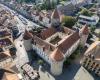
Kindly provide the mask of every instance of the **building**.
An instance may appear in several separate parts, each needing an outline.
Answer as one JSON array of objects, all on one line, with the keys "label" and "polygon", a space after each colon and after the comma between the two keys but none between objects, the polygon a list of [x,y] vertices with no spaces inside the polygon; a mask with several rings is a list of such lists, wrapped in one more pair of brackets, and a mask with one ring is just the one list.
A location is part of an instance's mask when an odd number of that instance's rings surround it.
[{"label": "building", "polygon": [[76,8],[76,6],[71,3],[73,2],[66,2],[66,3],[61,5],[61,4],[57,6],[57,10],[59,11],[60,15],[65,15],[70,16],[74,14],[76,10],[77,12],[78,8]]},{"label": "building", "polygon": [[71,1],[67,1],[57,6],[57,8],[61,15],[74,16],[74,15],[79,9],[79,8],[84,6],[87,5],[91,4],[92,0],[69,0]]},{"label": "building", "polygon": [[99,60],[100,56],[100,41],[96,41],[92,44],[91,45],[87,50],[84,55],[84,57],[81,63],[82,63],[83,66],[87,69],[93,72],[99,76],[100,76],[100,58]]},{"label": "building", "polygon": [[78,22],[81,23],[91,25],[96,25],[99,21],[99,17],[97,16],[93,16],[89,17],[89,16],[80,15],[78,18]]},{"label": "building", "polygon": [[81,66],[77,72],[74,78],[72,79],[75,80],[94,80],[93,76],[83,67]]},{"label": "building", "polygon": [[[26,54],[27,54],[26,51],[28,51],[32,49],[36,51],[38,55],[42,58],[49,64],[50,64],[51,68],[52,69],[50,69],[53,75],[60,75],[62,73],[63,67],[63,63],[66,59],[68,57],[75,51],[79,44],[80,45],[81,43],[84,44],[87,42],[85,42],[87,39],[89,32],[87,29],[89,28],[85,25],[82,30],[81,29],[78,33],[78,31],[74,31],[66,27],[62,28],[58,27],[51,27],[47,29],[42,30],[40,33],[37,33],[33,31],[33,35],[30,31],[29,33],[26,29],[24,36],[23,34],[23,49],[25,53]],[[85,41],[80,41],[83,40]],[[83,46],[85,45],[81,45]],[[22,49],[21,50],[22,52]]]},{"label": "building", "polygon": [[50,23],[50,21],[51,11],[47,11],[43,10],[40,11],[36,10],[31,10],[30,12],[32,13],[30,14],[32,17],[33,21],[37,22],[42,25],[46,27],[49,27]]},{"label": "building", "polygon": [[23,71],[24,75],[24,78],[27,80],[38,80],[39,79],[39,75],[37,71],[38,70],[33,69],[33,67],[31,66],[27,63],[25,64],[21,67]]},{"label": "building", "polygon": [[0,29],[2,29],[12,27],[16,25],[16,20],[15,22],[14,17],[11,12],[6,9],[1,6],[3,5],[0,5]]},{"label": "building", "polygon": [[78,7],[80,7],[91,4],[93,0],[71,0],[72,3]]},{"label": "building", "polygon": [[1,69],[3,66],[3,68],[8,66],[6,65],[10,65],[11,61],[12,63],[13,61],[16,56],[16,49],[13,43],[13,39],[11,34],[10,34],[8,29],[4,29],[0,31],[0,65]]},{"label": "building", "polygon": [[18,76],[13,70],[9,69],[0,69],[0,80],[21,80]]}]

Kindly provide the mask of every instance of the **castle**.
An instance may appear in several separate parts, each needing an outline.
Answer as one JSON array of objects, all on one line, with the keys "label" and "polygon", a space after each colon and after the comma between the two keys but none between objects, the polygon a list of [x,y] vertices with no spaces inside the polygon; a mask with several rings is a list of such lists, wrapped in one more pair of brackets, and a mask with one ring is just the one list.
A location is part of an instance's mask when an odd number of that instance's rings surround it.
[{"label": "castle", "polygon": [[[50,28],[42,30],[41,32],[37,33],[33,32],[32,34],[30,31],[25,30],[25,32],[23,36],[23,42],[24,50],[27,51],[31,50],[32,49],[36,50],[37,54],[48,63],[51,67],[51,69],[50,69],[52,74],[55,75],[60,75],[62,73],[63,67],[63,62],[76,50],[79,45],[82,45],[84,47],[88,37],[89,32],[88,27],[87,25],[83,26],[81,30],[77,31],[72,30],[66,27],[59,27],[58,23],[59,24],[61,20],[61,19],[59,14],[57,10],[55,8],[55,10],[52,15],[51,20],[52,20],[52,24]],[[54,27],[55,25],[56,27]],[[57,23],[57,26],[56,25]]]}]

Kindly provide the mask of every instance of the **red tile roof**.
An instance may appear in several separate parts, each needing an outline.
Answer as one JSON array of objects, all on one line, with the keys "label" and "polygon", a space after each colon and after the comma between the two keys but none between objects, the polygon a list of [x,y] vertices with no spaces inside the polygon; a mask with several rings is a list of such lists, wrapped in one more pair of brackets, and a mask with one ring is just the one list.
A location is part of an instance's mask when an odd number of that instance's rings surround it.
[{"label": "red tile roof", "polygon": [[56,33],[56,29],[55,29],[52,27],[51,27],[47,29],[42,31],[41,34],[41,38],[45,40],[45,39],[49,37],[55,33]]},{"label": "red tile roof", "polygon": [[33,39],[33,44],[35,41],[36,45],[38,44],[41,48],[45,47],[46,50],[50,50],[50,49],[54,50],[56,48],[54,46],[48,43],[36,36],[34,36]]},{"label": "red tile roof", "polygon": [[51,56],[50,54],[51,59],[58,61],[62,61],[64,58],[63,53],[59,50],[61,49],[56,48],[51,54]]},{"label": "red tile roof", "polygon": [[32,38],[31,33],[26,30],[25,31],[23,39],[27,40]]},{"label": "red tile roof", "polygon": [[87,25],[86,25],[82,27],[81,32],[86,35],[90,34],[89,33],[89,30]]},{"label": "red tile roof", "polygon": [[72,30],[66,27],[64,27],[64,32],[67,34],[73,33],[75,31],[73,30]]},{"label": "red tile roof", "polygon": [[77,41],[80,39],[79,34],[80,33],[76,32],[74,33],[67,38],[60,44],[59,44],[58,48],[64,53]]}]

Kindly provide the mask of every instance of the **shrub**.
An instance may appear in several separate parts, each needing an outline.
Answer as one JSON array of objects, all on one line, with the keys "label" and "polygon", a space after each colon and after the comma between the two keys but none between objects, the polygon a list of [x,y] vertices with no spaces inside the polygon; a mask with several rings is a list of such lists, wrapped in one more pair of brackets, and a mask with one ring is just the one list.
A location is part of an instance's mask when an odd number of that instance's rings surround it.
[{"label": "shrub", "polygon": [[39,61],[38,59],[38,64],[43,65],[44,63],[44,61],[40,59]]}]

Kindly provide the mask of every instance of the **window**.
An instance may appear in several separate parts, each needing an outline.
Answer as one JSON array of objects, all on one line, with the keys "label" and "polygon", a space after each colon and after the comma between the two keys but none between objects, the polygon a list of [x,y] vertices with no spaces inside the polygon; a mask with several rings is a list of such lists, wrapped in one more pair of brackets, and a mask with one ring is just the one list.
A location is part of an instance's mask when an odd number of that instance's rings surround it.
[{"label": "window", "polygon": [[79,17],[79,20],[83,20],[89,22],[96,22],[96,20],[92,19],[90,19]]},{"label": "window", "polygon": [[19,46],[22,47],[22,45]]}]

